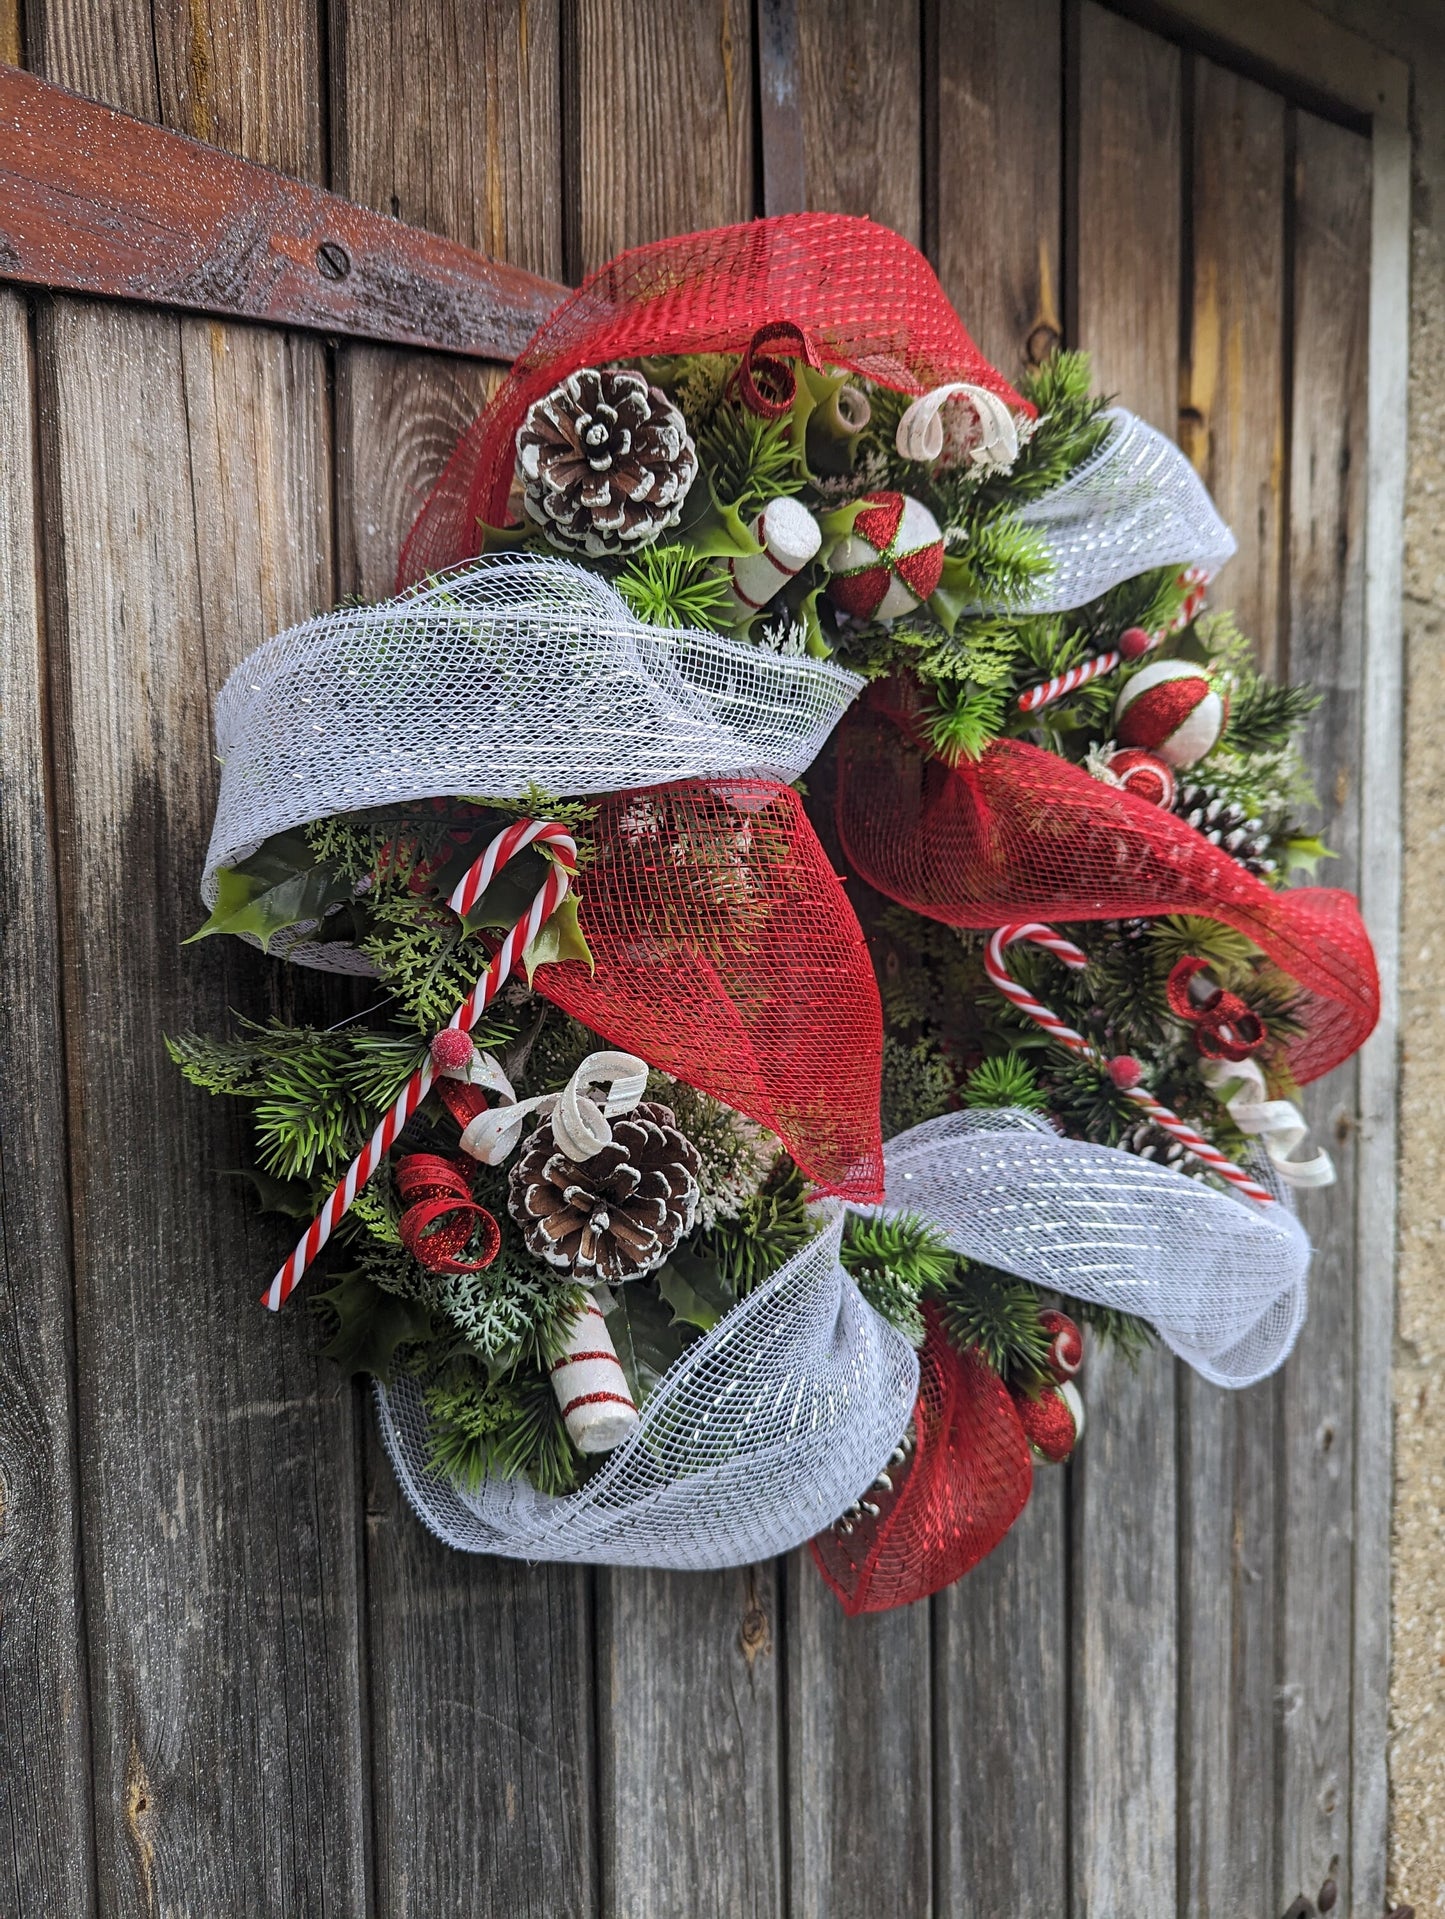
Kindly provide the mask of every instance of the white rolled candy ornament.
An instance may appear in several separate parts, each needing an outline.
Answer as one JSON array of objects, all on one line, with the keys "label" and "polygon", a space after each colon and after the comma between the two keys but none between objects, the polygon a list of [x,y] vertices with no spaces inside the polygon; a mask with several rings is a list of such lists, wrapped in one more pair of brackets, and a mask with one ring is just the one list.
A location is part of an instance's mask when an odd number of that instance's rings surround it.
[{"label": "white rolled candy ornament", "polygon": [[1009,408],[998,396],[982,386],[955,381],[938,387],[911,403],[900,419],[895,438],[897,452],[906,459],[949,468],[962,464],[1005,470],[1013,465],[1019,450],[1017,425]]},{"label": "white rolled candy ornament", "polygon": [[822,543],[822,531],[812,514],[798,500],[786,496],[770,501],[749,529],[763,550],[758,554],[732,557],[727,562],[725,575],[732,601],[735,624],[743,625],[763,610],[801,569],[815,558]]},{"label": "white rolled candy ornament", "polygon": [[1205,667],[1179,658],[1153,661],[1139,669],[1120,690],[1114,713],[1115,734],[1120,746],[1152,752],[1174,769],[1182,769],[1199,762],[1218,742],[1225,726],[1226,708]]},{"label": "white rolled candy ornament", "polygon": [[571,1327],[562,1352],[551,1366],[551,1380],[571,1442],[585,1455],[612,1451],[639,1425],[640,1417],[597,1299],[590,1297]]}]

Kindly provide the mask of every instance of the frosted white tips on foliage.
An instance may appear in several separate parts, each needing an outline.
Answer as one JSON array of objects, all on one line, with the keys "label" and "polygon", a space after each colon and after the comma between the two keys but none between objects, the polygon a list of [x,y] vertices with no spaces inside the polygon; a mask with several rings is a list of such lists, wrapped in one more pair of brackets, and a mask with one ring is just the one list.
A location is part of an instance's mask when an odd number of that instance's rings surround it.
[{"label": "frosted white tips on foliage", "polygon": [[1088,604],[1124,581],[1162,566],[1197,566],[1212,575],[1235,553],[1236,541],[1184,453],[1160,433],[1121,408],[1108,413],[1114,428],[1100,449],[1061,484],[1019,511],[1019,523],[1041,536],[1051,566],[1022,599],[1001,610],[1029,613],[1064,611]]},{"label": "frosted white tips on foliage", "polygon": [[459,1549],[541,1560],[704,1569],[750,1563],[794,1548],[827,1526],[876,1479],[909,1422],[918,1388],[918,1359],[906,1340],[869,1308],[839,1262],[842,1214],[679,1358],[648,1397],[637,1427],[578,1491],[558,1498],[541,1495],[526,1481],[491,1479],[469,1494],[427,1468],[427,1416],[415,1383],[403,1378],[377,1392],[383,1435],[401,1484],[420,1516],[445,1542]]},{"label": "frosted white tips on foliage", "polygon": [[208,907],[215,902],[218,870],[244,859],[271,835],[337,814],[450,793],[518,797],[535,785],[560,799],[695,778],[750,776],[791,783],[809,766],[864,682],[829,661],[779,654],[701,630],[653,628],[640,621],[606,580],[563,559],[520,554],[480,559],[376,606],[343,607],[271,638],[230,675],[217,702],[216,743],[222,765],[221,792],[201,890]]},{"label": "frosted white tips on foliage", "polygon": [[1257,1165],[1251,1171],[1277,1194],[1269,1208],[1229,1197],[1204,1181],[1123,1151],[1061,1136],[1036,1115],[1013,1110],[952,1112],[896,1136],[885,1148],[886,1210],[913,1214],[935,1228],[957,1252],[1060,1292],[1145,1318],[1172,1350],[1212,1383],[1244,1387],[1276,1370],[1290,1351],[1304,1317],[1309,1244],[1283,1188]]}]

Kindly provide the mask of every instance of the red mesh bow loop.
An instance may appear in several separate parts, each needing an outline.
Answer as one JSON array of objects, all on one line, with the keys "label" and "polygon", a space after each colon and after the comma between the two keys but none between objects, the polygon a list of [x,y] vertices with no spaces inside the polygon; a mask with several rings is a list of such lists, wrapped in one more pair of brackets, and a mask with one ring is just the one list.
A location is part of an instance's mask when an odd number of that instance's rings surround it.
[{"label": "red mesh bow loop", "polygon": [[423,508],[402,552],[398,590],[479,552],[478,524],[504,525],[513,470],[515,434],[529,406],[579,367],[639,358],[709,352],[742,354],[763,328],[813,364],[847,368],[888,387],[917,394],[959,379],[988,388],[1021,413],[1033,412],[975,346],[922,255],[905,238],[863,217],[815,213],[782,216],[671,238],[625,252],[591,275],[538,329],[488,408],[466,433]]},{"label": "red mesh bow loop", "polygon": [[954,926],[985,929],[1028,917],[1052,923],[1194,914],[1236,927],[1302,989],[1302,1034],[1287,1047],[1290,1070],[1300,1084],[1315,1079],[1347,1058],[1366,1040],[1379,1015],[1379,987],[1374,955],[1353,896],[1341,890],[1311,887],[1275,892],[1172,813],[1092,778],[1083,768],[1018,740],[996,740],[978,760],[949,765],[925,752],[916,738],[917,696],[896,680],[872,688],[867,706],[846,718],[839,732],[838,828],[849,861],[872,887],[911,909]]},{"label": "red mesh bow loop", "polygon": [[614,795],[603,801],[591,836],[596,855],[581,877],[579,919],[595,963],[593,971],[577,960],[538,968],[535,988],[613,1044],[644,1057],[655,1068],[709,1093],[777,1134],[804,1173],[823,1191],[864,1202],[882,1197],[882,1153],[879,1121],[882,1021],[875,976],[857,919],[794,790],[768,780],[686,782]]},{"label": "red mesh bow loop", "polygon": [[949,1339],[932,1307],[924,1309],[927,1332],[921,1356],[920,1390],[914,1418],[914,1446],[891,1491],[873,1491],[863,1497],[875,1510],[845,1531],[837,1525],[811,1542],[815,1562],[848,1614],[884,1611],[924,1598],[959,1579],[998,1546],[1025,1507],[1033,1485],[1030,1447],[1007,1386],[974,1351],[960,1352]]}]

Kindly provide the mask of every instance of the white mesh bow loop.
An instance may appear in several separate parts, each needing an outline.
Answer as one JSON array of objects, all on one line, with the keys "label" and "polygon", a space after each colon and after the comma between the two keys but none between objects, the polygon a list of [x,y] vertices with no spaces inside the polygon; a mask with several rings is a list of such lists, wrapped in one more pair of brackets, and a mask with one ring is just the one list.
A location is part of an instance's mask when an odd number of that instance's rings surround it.
[{"label": "white mesh bow loop", "polygon": [[444,795],[518,797],[533,785],[562,798],[697,778],[758,776],[789,784],[807,768],[864,682],[830,661],[781,655],[719,634],[643,624],[604,578],[560,559],[519,554],[476,560],[388,602],[337,609],[267,641],[229,676],[217,702],[216,737],[223,778],[202,888],[207,905],[215,904],[218,869],[236,864],[273,834],[339,813]]},{"label": "white mesh bow loop", "polygon": [[489,1479],[473,1495],[427,1466],[427,1416],[415,1383],[403,1379],[377,1392],[383,1437],[403,1489],[423,1520],[452,1547],[525,1559],[702,1569],[749,1563],[791,1550],[829,1524],[876,1479],[911,1418],[918,1387],[918,1360],[908,1343],[868,1306],[840,1264],[841,1210],[823,1231],[682,1354],[647,1400],[639,1425],[576,1492],[560,1497],[544,1496],[524,1481]]},{"label": "white mesh bow loop", "polygon": [[1283,1187],[1254,1169],[1280,1196],[1269,1206],[1236,1199],[1195,1178],[1121,1150],[1063,1137],[1036,1115],[1012,1110],[951,1113],[912,1128],[885,1145],[886,1212],[914,1214],[938,1230],[955,1251],[1060,1292],[1138,1315],[1153,1325],[1167,1346],[1205,1378],[1224,1387],[1242,1387],[1268,1375],[1285,1361],[1303,1321],[1310,1247]]},{"label": "white mesh bow loop", "polygon": [[1019,510],[1019,523],[1042,536],[1051,564],[1048,572],[1020,599],[997,609],[1032,614],[1070,610],[1090,603],[1120,583],[1156,568],[1195,566],[1211,576],[1235,553],[1236,542],[1191,463],[1172,441],[1122,408],[1110,410],[1111,433],[1094,455],[1057,487]]}]

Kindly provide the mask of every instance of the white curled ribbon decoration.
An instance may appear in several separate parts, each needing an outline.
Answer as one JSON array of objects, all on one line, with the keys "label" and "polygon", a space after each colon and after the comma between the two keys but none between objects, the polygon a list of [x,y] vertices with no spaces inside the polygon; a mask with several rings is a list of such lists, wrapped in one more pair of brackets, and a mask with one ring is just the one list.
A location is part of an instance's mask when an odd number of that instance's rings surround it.
[{"label": "white curled ribbon decoration", "polygon": [[1254,1059],[1234,1061],[1200,1058],[1199,1073],[1243,1133],[1259,1139],[1273,1167],[1283,1181],[1297,1188],[1319,1188],[1333,1184],[1336,1174],[1329,1154],[1322,1150],[1302,1161],[1289,1157],[1308,1136],[1308,1126],[1298,1108],[1290,1101],[1269,1098],[1263,1074]]},{"label": "white curled ribbon decoration", "polygon": [[1011,467],[1017,457],[1019,448],[1017,425],[1007,405],[989,389],[965,382],[953,382],[934,389],[912,402],[900,418],[895,440],[897,450],[902,458],[931,464],[941,458],[945,441],[942,411],[950,399],[965,398],[973,405],[982,433],[981,443],[970,450],[968,457],[975,466]]},{"label": "white curled ribbon decoration", "polygon": [[[557,1146],[568,1158],[580,1162],[592,1157],[612,1141],[609,1119],[634,1110],[645,1093],[648,1069],[643,1059],[622,1051],[598,1051],[586,1056],[562,1090],[519,1101],[509,1080],[493,1056],[482,1053],[450,1076],[499,1092],[502,1103],[473,1117],[461,1134],[462,1151],[488,1165],[502,1164],[518,1144],[527,1115],[550,1116]],[[600,1102],[588,1096],[591,1089],[606,1085],[606,1095]]]}]

